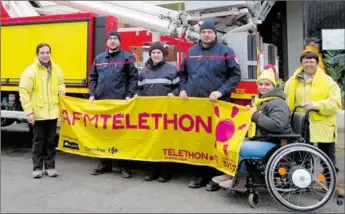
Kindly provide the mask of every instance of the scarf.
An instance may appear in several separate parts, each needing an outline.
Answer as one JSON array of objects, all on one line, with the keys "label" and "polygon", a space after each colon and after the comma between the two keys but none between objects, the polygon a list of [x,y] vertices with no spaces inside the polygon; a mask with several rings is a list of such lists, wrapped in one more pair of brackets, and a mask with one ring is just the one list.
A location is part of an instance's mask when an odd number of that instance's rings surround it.
[{"label": "scarf", "polygon": [[[327,99],[329,93],[328,80],[327,75],[319,68],[318,67],[316,71],[312,81],[310,99],[312,101],[317,101],[325,99]],[[287,94],[287,98],[286,100],[291,112],[292,112],[296,105],[296,89],[299,82],[298,75],[299,74],[303,71],[303,67],[299,67],[295,72],[291,78]],[[311,118],[315,121],[323,120],[327,117],[321,115],[317,112],[310,112],[310,118]]]},{"label": "scarf", "polygon": [[58,104],[58,92],[59,78],[55,64],[52,62],[47,63],[49,64],[44,65],[40,63],[38,59],[36,59],[34,63],[35,67],[35,86],[34,86],[37,91],[37,103],[36,103],[38,107],[44,107],[43,93],[47,93],[47,91],[43,90],[43,82],[41,81],[48,81],[46,80],[42,80],[42,74],[40,71],[43,67],[48,70],[42,72],[48,72],[50,85],[51,88],[50,93],[48,92],[49,95],[51,100],[54,104]]},{"label": "scarf", "polygon": [[[261,98],[255,97],[255,99],[253,105],[254,106],[258,108],[259,108],[260,105],[264,102],[275,99],[276,98],[278,97],[269,97]],[[249,138],[253,138],[256,134],[256,123],[252,122],[251,122],[248,130],[248,136]]]}]

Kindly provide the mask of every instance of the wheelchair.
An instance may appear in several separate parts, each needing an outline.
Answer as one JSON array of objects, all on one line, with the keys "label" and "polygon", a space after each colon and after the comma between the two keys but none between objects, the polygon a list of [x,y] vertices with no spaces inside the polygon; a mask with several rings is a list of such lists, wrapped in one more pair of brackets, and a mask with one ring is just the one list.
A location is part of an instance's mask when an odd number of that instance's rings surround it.
[{"label": "wheelchair", "polygon": [[[228,193],[233,196],[239,193],[249,194],[248,200],[251,207],[256,208],[260,206],[260,194],[256,189],[261,187],[266,188],[275,201],[287,209],[300,212],[314,211],[322,207],[334,196],[337,182],[335,167],[326,154],[316,147],[308,143],[309,135],[309,111],[304,115],[296,112],[297,106],[293,111],[290,121],[294,133],[287,135],[277,135],[271,134],[266,136],[279,140],[280,144],[268,152],[264,158],[245,158],[241,160],[238,166],[245,164],[246,168],[246,172],[237,171],[233,178],[232,186],[227,189]],[[338,205],[342,205],[343,201],[336,197]]]}]

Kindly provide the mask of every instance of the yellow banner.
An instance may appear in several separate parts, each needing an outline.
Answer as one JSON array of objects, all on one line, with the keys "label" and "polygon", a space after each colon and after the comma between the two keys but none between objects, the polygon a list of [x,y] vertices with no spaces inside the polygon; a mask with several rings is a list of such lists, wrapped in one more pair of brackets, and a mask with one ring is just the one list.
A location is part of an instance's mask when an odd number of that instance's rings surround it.
[{"label": "yellow banner", "polygon": [[213,103],[204,98],[190,98],[186,101],[176,97],[137,97],[128,102],[124,100],[104,100],[91,102],[87,100],[65,96],[60,98],[61,114],[61,123],[58,149],[62,151],[75,154],[93,157],[119,159],[161,162],[173,162],[207,166],[213,167],[225,173],[232,175],[236,172],[241,144],[244,139],[250,123],[250,112],[245,107],[221,101]]}]

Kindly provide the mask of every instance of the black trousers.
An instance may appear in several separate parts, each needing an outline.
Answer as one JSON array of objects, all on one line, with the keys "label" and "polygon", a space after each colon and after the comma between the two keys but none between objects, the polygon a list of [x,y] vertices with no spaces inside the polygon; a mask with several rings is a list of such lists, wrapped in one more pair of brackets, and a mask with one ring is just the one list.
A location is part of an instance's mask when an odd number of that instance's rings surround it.
[{"label": "black trousers", "polygon": [[56,142],[55,141],[57,126],[57,118],[52,120],[48,120],[36,121],[32,128],[33,128],[33,137],[32,154],[33,166],[33,170],[43,170],[43,163],[45,169],[55,169]]},{"label": "black trousers", "polygon": [[[336,165],[336,152],[335,143],[318,143],[318,148],[322,151],[329,157],[335,168],[337,173],[338,173],[339,170]],[[322,165],[324,164],[322,163],[321,163]],[[327,170],[326,168],[325,170]]]},{"label": "black trousers", "polygon": [[206,166],[193,166],[195,171],[195,176],[200,177],[201,177],[207,182],[211,181],[212,178],[216,176],[222,175],[225,174],[221,172],[214,168]]},{"label": "black trousers", "polygon": [[149,162],[148,161],[147,166],[148,173],[151,173],[156,175],[165,176],[171,176],[172,172],[172,163],[168,163],[154,162]]},{"label": "black trousers", "polygon": [[113,165],[114,162],[116,164],[114,165],[120,168],[123,168],[128,169],[129,167],[129,161],[123,160],[119,160],[109,159],[103,158],[105,159],[101,159],[101,164],[105,165],[105,167],[111,169]]}]

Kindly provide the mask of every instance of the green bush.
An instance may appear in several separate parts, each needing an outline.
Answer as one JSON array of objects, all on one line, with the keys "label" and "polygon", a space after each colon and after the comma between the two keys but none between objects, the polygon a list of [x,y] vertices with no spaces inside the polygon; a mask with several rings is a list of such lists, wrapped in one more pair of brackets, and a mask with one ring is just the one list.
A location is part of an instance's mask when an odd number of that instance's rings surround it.
[{"label": "green bush", "polygon": [[323,56],[325,67],[327,74],[331,76],[338,84],[341,89],[343,106],[344,108],[345,92],[345,50],[328,50],[323,52]]}]

